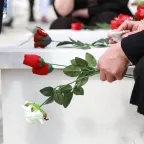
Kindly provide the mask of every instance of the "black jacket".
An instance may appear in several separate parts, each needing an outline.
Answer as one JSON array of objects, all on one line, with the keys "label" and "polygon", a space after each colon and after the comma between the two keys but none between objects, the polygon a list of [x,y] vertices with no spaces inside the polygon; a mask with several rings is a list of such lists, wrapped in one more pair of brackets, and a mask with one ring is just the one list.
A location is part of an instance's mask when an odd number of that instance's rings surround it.
[{"label": "black jacket", "polygon": [[[114,12],[118,14],[122,13],[125,14],[132,15],[130,11],[127,6],[129,0],[75,0],[75,5],[74,10],[76,10],[84,8],[88,8],[89,12],[89,16],[91,17],[96,15],[97,14],[106,11],[104,12],[110,11]],[[59,17],[61,16],[58,14],[56,10],[55,9],[57,15]],[[54,6],[54,10],[55,8]]]},{"label": "black jacket", "polygon": [[126,55],[133,64],[136,65],[139,61],[144,55],[144,31],[141,31],[141,32],[131,35],[126,38],[123,39],[121,43],[122,48]]},{"label": "black jacket", "polygon": [[136,66],[134,70],[134,74],[135,82],[131,97],[130,103],[134,105],[138,106],[138,108],[137,110],[139,113],[144,115],[144,31],[141,31],[141,32],[131,35],[123,39],[121,43],[122,48],[124,52],[131,62]]},{"label": "black jacket", "polygon": [[112,11],[117,13],[118,14],[123,13],[121,14],[125,14],[132,15],[130,11],[127,6],[128,5],[128,1],[130,0],[97,0],[97,3],[93,5],[89,5],[89,15],[92,16],[96,14],[97,13],[99,13],[105,11]]},{"label": "black jacket", "polygon": [[2,22],[3,14],[3,10],[4,0],[0,0],[0,34],[1,32]]}]

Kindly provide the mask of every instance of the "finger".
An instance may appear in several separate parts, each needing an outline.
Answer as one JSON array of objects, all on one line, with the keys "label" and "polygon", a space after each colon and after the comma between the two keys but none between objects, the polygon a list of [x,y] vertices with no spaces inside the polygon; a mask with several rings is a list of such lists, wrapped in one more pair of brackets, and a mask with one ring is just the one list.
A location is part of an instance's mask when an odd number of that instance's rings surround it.
[{"label": "finger", "polygon": [[116,42],[111,39],[109,40],[109,44],[113,44],[118,43]]},{"label": "finger", "polygon": [[108,73],[106,73],[106,77],[107,81],[111,83],[115,81],[117,79],[115,77]]},{"label": "finger", "polygon": [[100,71],[100,80],[102,81],[106,81],[107,79],[106,80],[106,76],[104,72],[105,71]]},{"label": "finger", "polygon": [[112,38],[112,34],[111,36],[112,32],[117,32],[117,30],[112,30],[109,34],[108,32],[108,36],[107,34],[108,38]]},{"label": "finger", "polygon": [[127,36],[137,33],[139,31],[133,31],[135,32],[130,32],[123,35],[122,34],[121,38],[129,37]]},{"label": "finger", "polygon": [[109,37],[107,38],[111,38],[111,34],[109,32],[107,36]]},{"label": "finger", "polygon": [[141,23],[140,21],[136,21],[138,22],[133,26],[132,31],[137,31],[138,30]]},{"label": "finger", "polygon": [[115,76],[116,80],[121,80],[123,78],[123,74],[119,74],[121,75],[117,75]]},{"label": "finger", "polygon": [[134,21],[129,21],[127,20],[121,24],[118,28],[117,30],[119,31],[126,30],[130,30],[131,31],[135,25],[137,23]]},{"label": "finger", "polygon": [[122,69],[120,73],[115,75],[116,79],[119,80],[123,79],[123,78],[127,71],[127,67],[126,67],[122,68]]}]

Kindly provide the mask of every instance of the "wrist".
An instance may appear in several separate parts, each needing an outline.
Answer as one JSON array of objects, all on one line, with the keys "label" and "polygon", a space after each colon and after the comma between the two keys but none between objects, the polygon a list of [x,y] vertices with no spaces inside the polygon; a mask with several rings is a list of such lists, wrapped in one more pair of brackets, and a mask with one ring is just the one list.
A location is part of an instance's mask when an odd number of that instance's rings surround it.
[{"label": "wrist", "polygon": [[130,62],[128,58],[124,52],[121,46],[121,42],[117,44],[120,46],[118,48],[120,52],[121,55],[126,63],[129,64],[129,62]]},{"label": "wrist", "polygon": [[125,54],[121,46],[121,43],[120,42],[113,45],[115,46],[111,47],[114,48],[116,53],[117,53],[117,56],[120,57],[121,57],[121,58],[124,62],[128,64],[129,62],[129,60]]}]

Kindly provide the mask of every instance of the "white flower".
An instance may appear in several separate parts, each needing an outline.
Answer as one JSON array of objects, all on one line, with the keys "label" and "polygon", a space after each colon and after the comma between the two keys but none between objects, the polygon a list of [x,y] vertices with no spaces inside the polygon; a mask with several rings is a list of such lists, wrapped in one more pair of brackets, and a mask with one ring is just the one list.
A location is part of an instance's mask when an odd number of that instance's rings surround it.
[{"label": "white flower", "polygon": [[21,107],[24,109],[25,113],[26,121],[30,123],[39,123],[44,124],[48,119],[47,120],[47,116],[46,112],[45,112],[41,109],[39,105],[31,102],[25,102],[23,106]]},{"label": "white flower", "polygon": [[125,34],[129,32],[128,30],[123,31],[125,30],[121,31],[114,30],[110,32],[109,35],[113,38],[111,39],[117,42],[121,41],[121,37],[124,33]]}]

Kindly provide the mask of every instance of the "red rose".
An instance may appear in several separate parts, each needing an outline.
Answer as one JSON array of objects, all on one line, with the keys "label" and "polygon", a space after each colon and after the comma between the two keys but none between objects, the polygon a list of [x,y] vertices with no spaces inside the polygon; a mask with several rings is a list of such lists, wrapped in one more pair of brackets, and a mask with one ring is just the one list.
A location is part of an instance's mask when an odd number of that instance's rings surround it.
[{"label": "red rose", "polygon": [[140,20],[144,19],[144,6],[138,6],[137,8],[137,12],[135,13],[135,17],[139,20]]},{"label": "red rose", "polygon": [[137,10],[144,9],[144,6],[140,5],[137,7]]},{"label": "red rose", "polygon": [[46,75],[54,70],[53,69],[53,68],[51,64],[45,64],[41,67],[37,68],[33,68],[32,71],[34,74],[41,75]]},{"label": "red rose", "polygon": [[117,17],[113,19],[115,20],[112,20],[110,25],[111,29],[116,29],[126,20],[132,20],[132,17],[128,15],[122,14],[121,14]]},{"label": "red rose", "polygon": [[128,15],[124,14],[120,14],[118,17],[118,19],[120,19],[123,20],[121,19],[126,20],[132,20],[132,17]]},{"label": "red rose", "polygon": [[28,66],[38,68],[38,67],[42,67],[45,63],[44,61],[40,56],[32,54],[25,54],[24,57],[23,65],[24,64]]},{"label": "red rose", "polygon": [[45,45],[41,44],[34,43],[34,47],[37,48],[41,47],[39,48],[45,48]]},{"label": "red rose", "polygon": [[81,30],[83,25],[82,24],[81,22],[76,22],[71,24],[71,29],[74,30]]},{"label": "red rose", "polygon": [[37,26],[36,27],[33,31],[34,34],[39,34],[37,35],[42,36],[45,37],[49,35],[41,28]]},{"label": "red rose", "polygon": [[133,18],[131,16],[123,14],[120,14],[118,17],[118,23],[119,27],[125,20],[133,20]]},{"label": "red rose", "polygon": [[44,48],[52,42],[51,38],[49,36],[44,30],[39,27],[37,27],[33,30],[34,36],[34,47],[36,48],[40,48],[38,47],[43,48]]},{"label": "red rose", "polygon": [[111,29],[117,29],[118,28],[118,24],[116,20],[112,20],[110,26]]}]

